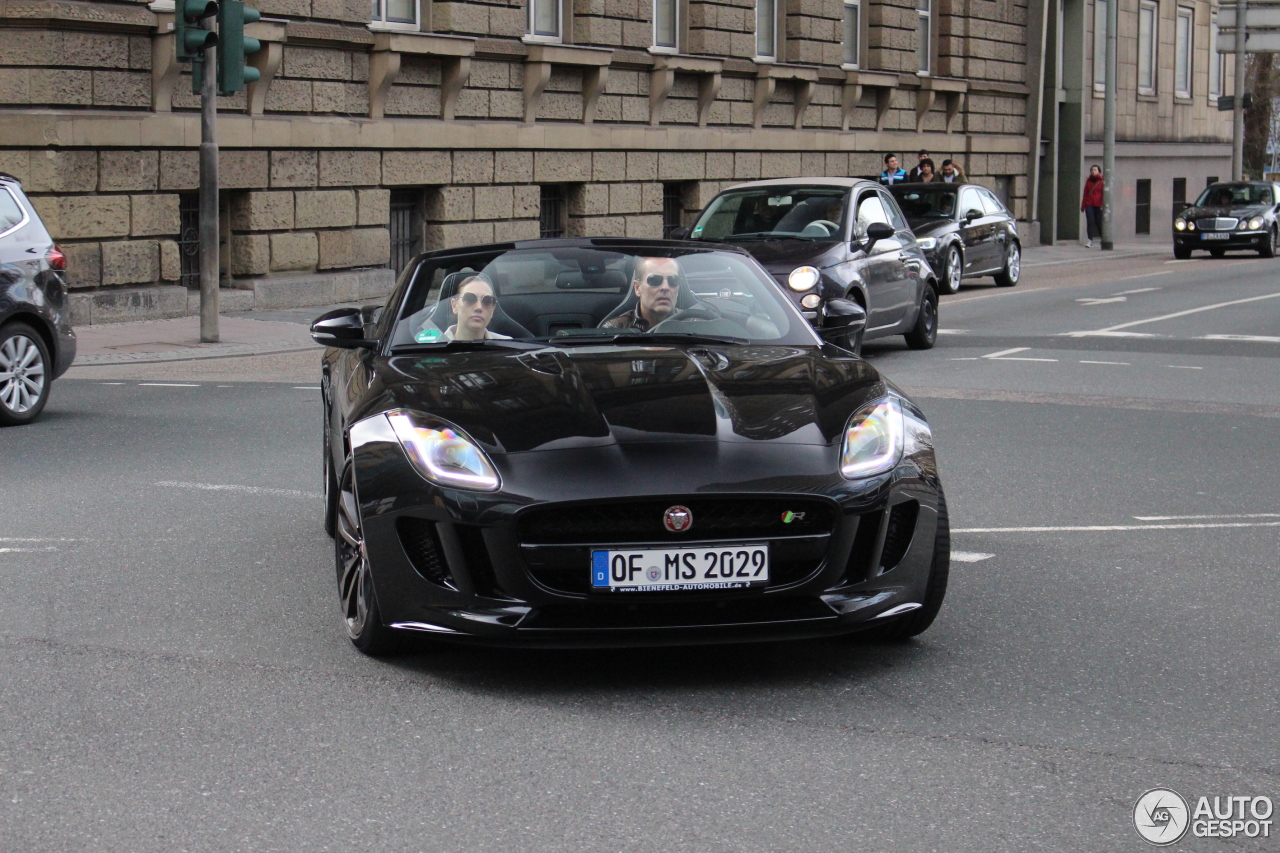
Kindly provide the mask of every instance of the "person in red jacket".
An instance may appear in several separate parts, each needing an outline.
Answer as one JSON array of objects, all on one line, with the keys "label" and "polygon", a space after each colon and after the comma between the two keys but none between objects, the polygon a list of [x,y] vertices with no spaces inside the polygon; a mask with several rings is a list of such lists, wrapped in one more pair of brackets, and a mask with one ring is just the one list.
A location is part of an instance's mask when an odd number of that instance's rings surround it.
[{"label": "person in red jacket", "polygon": [[1086,216],[1087,234],[1088,238],[1087,247],[1092,248],[1094,238],[1101,239],[1102,233],[1102,216],[1104,180],[1101,168],[1094,164],[1090,169],[1090,174],[1086,181],[1082,197],[1081,210]]}]

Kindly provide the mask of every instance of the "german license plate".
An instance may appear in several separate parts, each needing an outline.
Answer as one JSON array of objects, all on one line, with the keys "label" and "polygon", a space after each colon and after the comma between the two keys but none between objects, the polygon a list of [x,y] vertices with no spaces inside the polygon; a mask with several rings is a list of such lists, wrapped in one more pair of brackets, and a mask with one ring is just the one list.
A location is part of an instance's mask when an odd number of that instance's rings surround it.
[{"label": "german license plate", "polygon": [[767,543],[737,546],[629,549],[625,550],[592,550],[591,585],[596,591],[678,591],[720,589],[743,589],[766,585],[769,579],[769,549]]},{"label": "german license plate", "polygon": [[1201,234],[1202,240],[1226,240],[1230,238],[1231,234],[1228,232],[1204,232]]}]

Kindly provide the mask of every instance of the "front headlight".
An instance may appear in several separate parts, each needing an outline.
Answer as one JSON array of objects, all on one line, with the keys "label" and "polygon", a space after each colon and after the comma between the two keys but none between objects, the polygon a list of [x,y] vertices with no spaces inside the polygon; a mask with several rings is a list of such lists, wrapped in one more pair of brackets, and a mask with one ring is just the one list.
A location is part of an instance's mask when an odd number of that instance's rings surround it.
[{"label": "front headlight", "polygon": [[1181,231],[1185,230],[1187,228],[1187,224],[1185,220],[1181,219],[1176,219],[1174,225],[1175,229]]},{"label": "front headlight", "polygon": [[899,400],[889,397],[866,405],[852,417],[844,435],[841,457],[841,472],[844,477],[852,479],[882,474],[892,469],[902,458],[904,442],[903,417]]},{"label": "front headlight", "polygon": [[921,238],[917,238],[917,243],[920,249],[924,251],[930,251],[936,248],[937,242],[937,238],[931,237],[925,237]]},{"label": "front headlight", "polygon": [[798,292],[806,291],[817,285],[820,280],[820,274],[819,270],[811,266],[802,266],[793,270],[788,277],[788,286],[792,289]]},{"label": "front headlight", "polygon": [[418,473],[428,480],[443,486],[486,491],[496,491],[500,485],[498,474],[481,449],[468,437],[454,426],[436,418],[406,411],[393,411],[386,415],[408,458]]},{"label": "front headlight", "polygon": [[1263,227],[1264,221],[1263,217],[1259,216],[1251,219],[1248,224],[1250,230],[1259,230]]}]

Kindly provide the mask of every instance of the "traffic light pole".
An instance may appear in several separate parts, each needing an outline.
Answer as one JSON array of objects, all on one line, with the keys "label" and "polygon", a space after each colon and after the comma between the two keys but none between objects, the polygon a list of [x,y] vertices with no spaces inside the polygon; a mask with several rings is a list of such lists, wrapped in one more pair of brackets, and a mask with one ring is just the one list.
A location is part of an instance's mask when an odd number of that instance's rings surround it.
[{"label": "traffic light pole", "polygon": [[1236,0],[1234,72],[1235,77],[1234,88],[1232,169],[1232,180],[1238,181],[1243,179],[1243,160],[1244,112],[1243,97],[1246,86],[1246,22],[1247,4],[1246,0]]},{"label": "traffic light pole", "polygon": [[[201,95],[202,108],[201,125],[199,209],[200,307],[200,340],[206,343],[219,343],[219,281],[220,275],[218,177],[218,147],[216,139],[216,113],[217,105],[216,56],[217,46],[204,50]],[[203,23],[208,30],[213,28],[214,18],[206,18]]]},{"label": "traffic light pole", "polygon": [[1114,250],[1113,202],[1116,181],[1115,166],[1115,139],[1116,135],[1118,14],[1118,0],[1110,0],[1106,12],[1105,71],[1103,149],[1103,213],[1101,225],[1101,250]]}]

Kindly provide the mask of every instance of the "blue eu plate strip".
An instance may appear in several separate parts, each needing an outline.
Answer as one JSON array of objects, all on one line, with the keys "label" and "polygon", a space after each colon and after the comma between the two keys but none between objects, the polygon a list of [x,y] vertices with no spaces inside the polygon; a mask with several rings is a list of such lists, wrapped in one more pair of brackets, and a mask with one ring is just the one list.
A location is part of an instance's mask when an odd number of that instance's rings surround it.
[{"label": "blue eu plate strip", "polygon": [[609,573],[608,555],[608,551],[592,551],[592,568],[591,572],[592,580],[592,586],[597,587],[609,587],[609,582],[608,571]]}]

